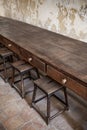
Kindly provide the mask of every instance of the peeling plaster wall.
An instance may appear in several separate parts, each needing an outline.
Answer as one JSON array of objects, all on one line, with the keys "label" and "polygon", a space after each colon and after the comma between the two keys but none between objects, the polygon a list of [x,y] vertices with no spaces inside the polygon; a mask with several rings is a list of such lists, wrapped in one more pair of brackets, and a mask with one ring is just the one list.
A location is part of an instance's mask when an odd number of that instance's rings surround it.
[{"label": "peeling plaster wall", "polygon": [[87,42],[87,0],[0,0],[0,15],[26,22],[43,28],[53,31],[57,33],[62,33],[60,34],[66,35],[73,38]]}]

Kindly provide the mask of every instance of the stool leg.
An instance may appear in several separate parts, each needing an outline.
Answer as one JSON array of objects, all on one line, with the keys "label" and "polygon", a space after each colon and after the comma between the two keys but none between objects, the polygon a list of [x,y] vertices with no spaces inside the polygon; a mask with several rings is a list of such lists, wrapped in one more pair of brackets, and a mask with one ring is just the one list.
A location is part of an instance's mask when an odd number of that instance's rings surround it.
[{"label": "stool leg", "polygon": [[24,84],[23,75],[21,74],[20,73],[21,77],[21,85],[22,89],[21,87],[22,91],[22,97],[23,99],[25,95]]},{"label": "stool leg", "polygon": [[37,74],[37,78],[40,78],[39,72],[37,68],[35,68],[36,74]]},{"label": "stool leg", "polygon": [[13,56],[11,56],[13,55],[9,56],[9,61],[12,62],[13,62]]},{"label": "stool leg", "polygon": [[28,74],[29,72],[29,76],[30,80],[32,79],[31,76],[31,72],[29,70]]},{"label": "stool leg", "polygon": [[47,126],[49,124],[50,118],[50,96],[47,95]]},{"label": "stool leg", "polygon": [[14,81],[15,74],[15,70],[12,66],[12,78],[11,85],[13,85]]},{"label": "stool leg", "polygon": [[3,58],[3,63],[4,75],[5,80],[7,83],[7,72],[6,65],[5,58]]},{"label": "stool leg", "polygon": [[64,87],[64,93],[66,106],[67,110],[69,109],[68,102],[67,94],[66,87]]},{"label": "stool leg", "polygon": [[37,87],[38,86],[34,85],[34,89],[32,99],[31,108],[32,106],[33,102],[34,103],[36,96]]}]

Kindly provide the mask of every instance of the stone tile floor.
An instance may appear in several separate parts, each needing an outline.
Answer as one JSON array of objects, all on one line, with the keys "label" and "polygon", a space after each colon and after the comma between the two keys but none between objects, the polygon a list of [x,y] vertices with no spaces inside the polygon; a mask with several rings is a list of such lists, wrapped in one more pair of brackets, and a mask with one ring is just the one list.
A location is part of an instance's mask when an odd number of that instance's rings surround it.
[{"label": "stone tile floor", "polygon": [[[42,119],[36,111],[32,108],[30,108],[30,104],[32,95],[32,92],[31,94],[27,94],[25,99],[22,99],[18,93],[17,93],[15,89],[11,87],[8,83],[5,83],[0,77],[0,130],[87,130],[87,102],[82,99],[71,92],[69,91],[68,95],[69,101],[69,107],[70,107],[69,111],[67,111],[63,113],[51,121],[49,125],[47,126],[43,119]],[[53,105],[55,106],[55,110],[53,106],[52,108],[52,112],[54,110],[55,112],[58,108],[58,104],[59,105],[56,100],[56,99],[53,98],[52,100],[53,102],[52,106]],[[46,101],[45,99],[42,103],[41,108],[43,112],[44,110],[45,107],[42,105],[45,105]]]}]

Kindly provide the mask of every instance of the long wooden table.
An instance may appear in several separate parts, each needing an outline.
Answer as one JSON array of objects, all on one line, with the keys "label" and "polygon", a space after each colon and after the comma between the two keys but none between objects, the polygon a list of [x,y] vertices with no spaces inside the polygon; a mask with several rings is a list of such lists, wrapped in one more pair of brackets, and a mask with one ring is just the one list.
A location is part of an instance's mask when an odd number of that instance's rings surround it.
[{"label": "long wooden table", "polygon": [[14,20],[3,17],[0,17],[0,42],[2,43],[11,50],[15,52],[17,54],[23,59],[27,61],[34,66],[38,68],[44,72],[49,76],[55,80],[69,88],[82,97],[87,100],[87,43],[82,42],[65,36],[51,32],[41,28],[30,25],[29,24]]}]

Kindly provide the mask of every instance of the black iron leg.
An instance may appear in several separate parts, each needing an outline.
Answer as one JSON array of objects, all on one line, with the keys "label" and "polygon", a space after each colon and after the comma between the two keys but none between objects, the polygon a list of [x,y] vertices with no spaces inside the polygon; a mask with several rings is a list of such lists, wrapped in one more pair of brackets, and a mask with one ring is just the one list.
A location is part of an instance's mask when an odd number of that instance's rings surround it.
[{"label": "black iron leg", "polygon": [[31,108],[32,106],[32,105],[35,101],[36,94],[37,88],[37,87],[38,86],[34,85],[34,89],[32,99]]},{"label": "black iron leg", "polygon": [[67,94],[66,87],[64,87],[64,93],[66,106],[67,110],[69,109],[68,101]]},{"label": "black iron leg", "polygon": [[47,126],[49,124],[50,118],[50,96],[47,95]]}]

